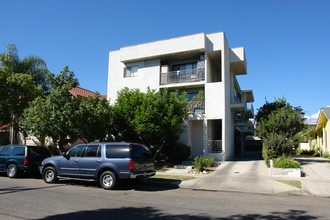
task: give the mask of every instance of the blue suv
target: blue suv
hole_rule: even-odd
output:
[[[11,178],[17,177],[20,174],[24,172],[38,172],[38,169],[44,159],[51,156],[51,155],[47,148],[43,147],[39,147],[22,145],[9,145],[5,146],[0,146],[0,172],[7,172],[7,176]]]
[[[154,164],[150,150],[145,145],[132,143],[93,143],[77,145],[61,156],[51,157],[44,160],[40,169],[43,178],[46,183],[54,183],[60,178],[70,178],[84,180],[92,180],[99,181],[100,185],[105,189],[113,189],[116,185],[119,179],[132,179],[149,177],[155,175]]]

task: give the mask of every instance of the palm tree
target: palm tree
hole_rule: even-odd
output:
[[[42,58],[35,56],[28,56],[21,60],[18,54],[18,50],[14,44],[7,44],[5,52],[0,54],[0,67],[4,68],[8,72],[13,74],[16,73],[22,73],[31,75],[36,85],[41,85],[44,91],[48,91],[49,87],[49,83],[46,78],[49,72],[46,66],[45,62]]]

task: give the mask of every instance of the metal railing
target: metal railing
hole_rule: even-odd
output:
[[[179,83],[192,82],[201,81],[205,80],[205,68],[198,68],[200,69],[195,69],[181,70],[164,73],[160,73],[160,84],[163,85],[175,83]]]
[[[188,103],[188,114],[193,114],[197,115],[204,114],[205,112],[205,103],[201,101],[191,101],[189,102]]]
[[[223,151],[222,146],[222,140],[207,140],[207,153],[221,153]]]

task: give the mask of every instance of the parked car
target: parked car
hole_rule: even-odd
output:
[[[20,173],[25,172],[38,172],[38,169],[44,159],[51,156],[51,155],[47,148],[43,147],[39,147],[22,145],[9,145],[5,146],[0,146],[0,172],[7,172],[7,176],[11,178],[17,177]]]
[[[60,178],[69,178],[83,180],[91,180],[98,181],[101,186],[105,189],[113,189],[116,185],[119,179],[133,179],[149,177],[155,175],[154,164],[150,150],[145,145],[132,143],[93,143],[77,145],[61,156],[52,157],[44,160],[40,170],[44,180],[47,183],[54,183]]]

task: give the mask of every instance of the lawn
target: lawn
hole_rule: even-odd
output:
[[[300,189],[302,188],[301,183],[300,181],[292,180],[276,180],[276,181],[289,185]]]

